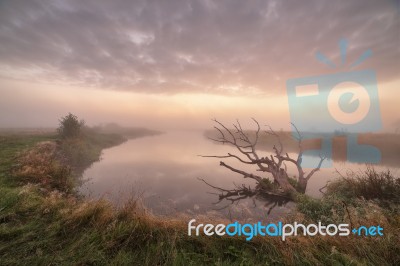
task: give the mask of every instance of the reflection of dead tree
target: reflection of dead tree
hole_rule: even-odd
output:
[[[244,184],[240,185],[236,185],[234,189],[226,189],[212,185],[200,177],[199,180],[203,182],[209,186],[220,192],[218,193],[210,193],[218,195],[219,199],[215,204],[217,204],[225,200],[229,201],[231,204],[236,203],[243,199],[257,197],[267,201],[264,207],[269,207],[268,214],[271,212],[274,207],[284,205],[290,201],[291,201],[291,198],[281,194],[277,194],[272,192],[268,192],[257,188],[253,189],[249,186],[245,186]],[[230,205],[227,205],[221,208],[222,210]],[[254,205],[256,205],[255,201],[253,200]]]
[[[243,164],[254,165],[257,171],[267,173],[273,178],[273,183],[267,178],[235,168],[220,160],[220,166],[224,167],[247,178],[253,179],[257,184],[254,189],[243,185],[231,190],[226,190],[212,185],[201,179],[205,183],[220,192],[219,196],[220,202],[224,199],[234,202],[247,197],[260,196],[267,199],[271,199],[276,203],[273,207],[279,203],[278,199],[284,200],[293,198],[296,194],[300,193],[304,194],[309,180],[320,168],[325,158],[321,158],[317,167],[313,169],[308,173],[304,171],[301,165],[303,151],[302,146],[302,138],[300,133],[294,125],[292,126],[296,129],[299,152],[297,158],[290,157],[288,153],[283,153],[283,146],[279,135],[270,128],[265,133],[276,138],[278,144],[273,146],[273,153],[265,156],[260,156],[257,151],[256,147],[260,136],[261,127],[257,121],[253,119],[257,127],[254,136],[250,138],[250,134],[244,131],[239,121],[233,125],[234,129],[230,129],[217,120],[212,120],[218,125],[214,127],[217,131],[220,137],[210,139],[216,142],[224,144],[229,144],[235,147],[239,155],[232,153],[218,156],[214,155],[202,156],[222,159],[227,158],[232,158]],[[289,177],[286,164],[294,164],[297,174],[292,178]]]
[[[246,185],[237,186],[236,184],[236,188],[231,190],[218,187],[212,185],[203,179],[202,178],[198,178],[198,179],[206,184],[211,187],[219,191],[221,193],[213,193],[211,194],[216,194],[219,196],[219,200],[214,204],[217,204],[224,200],[231,201],[229,202],[234,203],[246,198],[255,196],[258,192],[255,190],[245,186]]]

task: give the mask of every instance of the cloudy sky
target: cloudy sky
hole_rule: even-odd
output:
[[[398,0],[346,0],[340,1],[318,0],[247,1],[235,0],[227,1],[197,0],[142,1],[126,0],[105,1],[57,0],[49,1],[27,0],[2,0],[0,4],[0,127],[54,126],[61,115],[72,112],[84,118],[91,124],[112,121],[127,125],[146,126],[156,128],[202,128],[210,126],[210,119],[215,117],[223,120],[256,118],[277,127],[288,128],[289,114],[285,84],[288,79],[357,70],[372,69],[376,71],[384,128],[389,129],[400,116],[398,105],[400,98],[400,8]],[[348,41],[346,62],[342,64],[338,43],[343,37]],[[368,48],[374,54],[357,67],[349,67]],[[317,51],[325,54],[337,67],[332,68],[315,59]]]

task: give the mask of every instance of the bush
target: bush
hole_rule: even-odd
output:
[[[359,198],[363,198],[367,200],[376,200],[382,202],[392,202],[398,204],[400,203],[400,179],[394,177],[390,171],[378,172],[373,167],[368,167],[366,171],[358,173],[353,172],[349,172],[346,177],[343,177],[331,183],[327,187],[327,194],[329,195],[336,194],[346,199]]]
[[[74,115],[70,113],[67,116],[63,117],[59,120],[60,124],[59,129],[58,127],[58,132],[61,138],[65,139],[66,138],[78,138],[81,134],[82,128],[83,128],[85,124],[84,120],[79,121],[77,116]]]

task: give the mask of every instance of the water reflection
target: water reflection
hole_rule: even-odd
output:
[[[130,198],[140,196],[145,206],[156,215],[166,215],[173,216],[183,213],[194,217],[200,215],[243,220],[273,220],[285,213],[290,212],[291,203],[278,205],[272,213],[268,215],[269,206],[257,199],[249,199],[240,201],[224,209],[218,211],[228,203],[223,201],[215,205],[219,198],[209,192],[216,192],[197,178],[202,178],[213,185],[230,189],[242,184],[253,186],[256,184],[219,166],[219,159],[198,157],[198,155],[223,155],[232,151],[232,147],[225,145],[217,145],[205,138],[202,132],[194,131],[186,131],[184,132],[169,132],[162,135],[133,139],[119,146],[104,150],[102,160],[94,164],[84,172],[83,177],[87,181],[80,188],[81,193],[92,198],[104,197],[112,201],[117,205],[121,204]],[[336,177],[335,169],[322,169],[313,176],[308,185],[307,194],[318,197],[320,193],[319,189],[329,181]],[[359,170],[363,168],[363,165],[336,163],[333,166],[340,170],[347,169]],[[251,166],[243,165],[231,159],[226,159],[225,161],[244,170],[252,171]]]

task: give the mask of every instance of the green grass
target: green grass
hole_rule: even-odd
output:
[[[379,223],[385,227],[385,236],[378,238],[354,237],[302,237],[290,238],[284,242],[277,238],[255,237],[250,243],[239,237],[188,237],[187,232],[187,221],[160,219],[149,215],[134,199],[118,211],[106,201],[87,201],[79,199],[72,194],[49,190],[44,191],[41,183],[32,184],[25,180],[15,179],[11,170],[14,166],[17,153],[27,148],[31,148],[41,140],[56,140],[54,135],[45,136],[3,137],[0,144],[1,177],[0,186],[0,265],[7,265],[395,265],[400,263],[399,224],[394,220],[390,220],[386,217],[391,214],[373,202],[356,198],[346,207],[350,210],[352,223]],[[340,211],[342,197],[332,194],[320,200],[311,199],[305,196],[299,199],[299,212],[290,217],[286,218],[286,222],[315,222],[325,216],[328,221],[348,221],[348,213],[344,210]],[[97,144],[106,142],[98,140]]]

